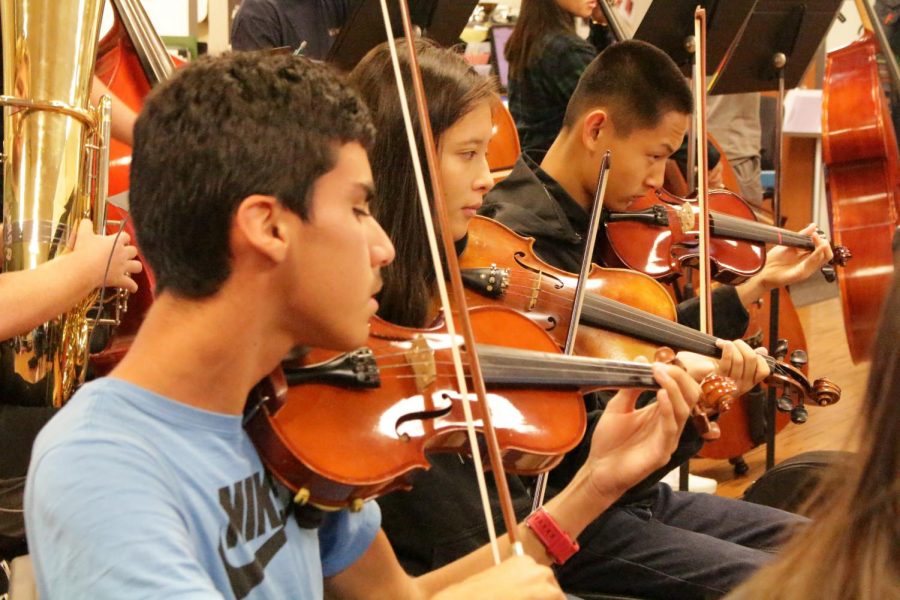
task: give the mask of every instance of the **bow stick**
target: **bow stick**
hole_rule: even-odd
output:
[[[700,289],[699,295],[700,307],[700,331],[708,334],[712,333],[711,282],[709,255],[709,222],[708,199],[709,190],[708,179],[708,154],[706,150],[707,138],[706,115],[706,10],[697,6],[694,19],[694,34],[697,45],[695,55],[693,80],[695,101],[695,125],[697,144],[697,195],[698,203],[699,267]]]
[[[574,355],[575,344],[589,277],[593,264],[593,258],[597,233],[600,227],[600,218],[602,211],[610,166],[611,152],[607,150],[601,160],[597,185],[595,190],[594,201],[589,221],[581,267],[576,285],[572,309],[563,353],[567,355]],[[537,510],[543,505],[548,481],[546,473],[541,473],[536,480],[533,504],[533,511]]]
[[[523,555],[524,551],[516,536],[517,522],[487,401],[487,395],[465,299],[461,274],[448,218],[436,148],[414,43],[414,36],[407,0],[398,0],[409,53],[410,71],[432,188],[435,212],[437,217],[454,300],[451,305],[447,291],[425,187],[424,180],[408,107],[389,13],[386,0],[381,0],[382,11],[410,147],[421,204],[436,274],[436,280],[450,339],[456,339],[454,315],[450,306],[457,307],[458,323],[469,360],[469,374],[481,411],[483,434],[487,443],[488,455],[499,496],[501,509],[512,552],[516,555]],[[458,344],[453,344],[451,349],[468,429],[469,438],[477,471],[495,563],[501,562],[484,482],[483,469],[470,408],[464,370]]]

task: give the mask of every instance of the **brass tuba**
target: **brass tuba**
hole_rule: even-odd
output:
[[[92,217],[97,233],[104,232],[110,108],[109,98],[102,99],[98,107],[88,106],[104,0],[0,0],[2,19],[3,66],[4,85],[0,103],[3,107],[3,210],[4,272],[32,269],[68,251],[68,240],[81,218]],[[10,378],[31,398],[40,397],[43,405],[61,406],[84,379],[88,356],[88,340],[92,324],[87,317],[96,297],[96,292],[69,312],[3,344],[5,370],[0,378]]]

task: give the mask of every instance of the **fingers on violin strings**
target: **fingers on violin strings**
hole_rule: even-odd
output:
[[[622,389],[613,396],[607,404],[604,412],[623,414],[635,411],[636,402],[642,391],[638,389]]]
[[[742,379],[756,382],[757,373],[759,366],[760,360],[758,356],[748,344],[742,340],[735,340],[734,344],[740,355],[743,367],[742,372]]]
[[[662,423],[668,430],[677,429],[680,419],[681,410],[675,408],[675,404],[672,400],[671,396],[666,389],[659,389],[656,394],[657,408],[659,417],[662,421]]]
[[[722,351],[722,354],[719,360],[719,373],[724,376],[729,376],[732,372],[734,364],[734,357],[736,353],[733,345],[730,341],[724,340],[718,340],[717,344]]]
[[[676,430],[686,421],[690,413],[690,405],[677,385],[669,387],[665,387],[659,390],[656,395],[662,417],[667,419]]]

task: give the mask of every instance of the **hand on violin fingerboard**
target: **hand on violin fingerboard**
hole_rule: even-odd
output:
[[[654,378],[661,387],[657,394],[657,401],[639,409],[634,406],[641,390],[621,390],[610,400],[593,434],[589,458],[585,465],[594,488],[602,495],[620,495],[667,462],[677,446],[680,435],[693,406],[699,401],[700,386],[688,372],[679,367],[656,363],[654,367]]]
[[[767,252],[765,265],[761,271],[736,288],[742,303],[747,308],[765,293],[773,289],[786,286],[803,281],[833,259],[833,251],[828,242],[816,233],[816,224],[810,224],[797,233],[811,236],[815,247],[813,251],[789,246],[774,246]]]
[[[767,354],[764,347],[754,349],[742,340],[730,341],[718,340],[717,345],[722,351],[722,356],[718,360],[691,352],[683,351],[677,354],[678,360],[695,381],[702,381],[707,375],[716,374],[732,379],[737,386],[737,394],[743,395],[764,379],[771,373],[763,355]]]

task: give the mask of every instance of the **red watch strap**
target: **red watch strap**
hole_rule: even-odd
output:
[[[556,564],[561,565],[580,549],[577,542],[571,539],[567,533],[561,529],[557,523],[542,507],[526,518],[525,524],[541,542]]]

